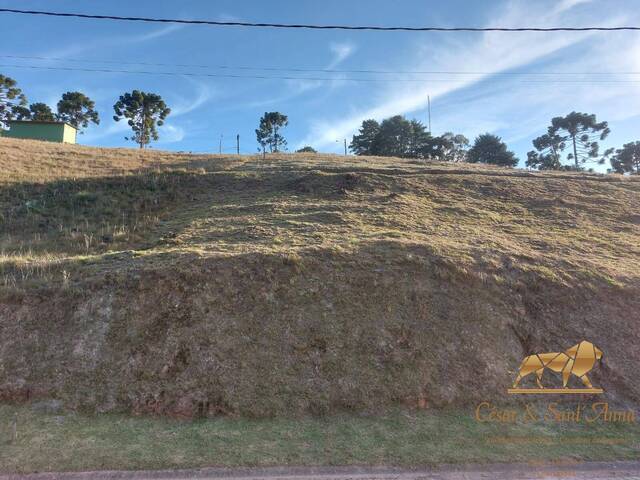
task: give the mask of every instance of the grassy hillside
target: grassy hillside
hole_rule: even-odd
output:
[[[640,399],[634,365],[640,358],[638,323],[640,319],[640,180],[622,177],[564,173],[535,173],[462,164],[435,164],[393,159],[305,155],[231,157],[89,148],[0,139],[0,357],[0,398],[60,397],[72,406],[106,411],[125,410],[183,415],[238,413],[255,416],[345,410],[369,411],[396,405],[445,407],[489,399],[503,402],[522,355],[536,351],[562,351],[586,337],[605,351],[605,361],[593,371],[593,381],[607,390],[609,400],[624,403]]]

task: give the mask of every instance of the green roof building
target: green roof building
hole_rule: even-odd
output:
[[[8,121],[9,131],[2,131],[2,136],[8,138],[28,139],[64,143],[75,144],[77,139],[77,129],[68,123],[60,122],[28,121]]]

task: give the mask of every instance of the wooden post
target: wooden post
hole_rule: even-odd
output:
[[[240,136],[241,135],[237,134],[237,154],[240,155]]]

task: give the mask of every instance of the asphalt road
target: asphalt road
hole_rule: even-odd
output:
[[[0,474],[0,480],[185,480],[189,479],[210,480],[445,480],[513,480],[546,479],[628,480],[635,479],[640,480],[640,461],[632,462],[578,462],[567,461],[551,464],[515,464],[452,466],[443,466],[426,469],[404,469],[381,467],[282,467],[251,469],[237,469],[215,468],[168,471],[130,472],[107,471],[103,472],[60,473],[39,473],[26,475]]]

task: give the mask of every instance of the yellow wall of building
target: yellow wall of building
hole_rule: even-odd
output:
[[[63,139],[63,143],[67,143],[74,144],[77,142],[77,130],[69,125],[65,124],[64,126]]]

